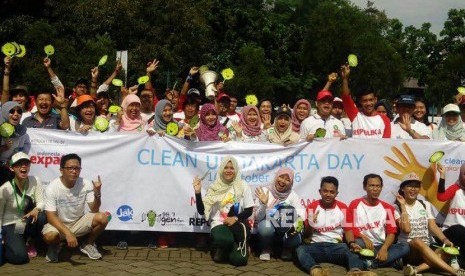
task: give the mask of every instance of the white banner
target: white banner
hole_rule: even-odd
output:
[[[95,180],[99,174],[103,182],[101,211],[108,211],[113,215],[107,229],[132,230],[199,232],[209,231],[206,221],[196,213],[195,200],[192,181],[195,175],[201,176],[209,172],[203,183],[203,194],[216,176],[216,171],[223,157],[227,155],[234,155],[239,163],[244,180],[253,188],[270,184],[278,167],[287,166],[295,170],[294,188],[302,198],[302,205],[320,198],[318,191],[321,178],[328,175],[336,177],[339,181],[339,192],[338,199],[348,204],[351,200],[365,194],[363,190],[363,177],[369,173],[380,174],[384,181],[384,187],[381,197],[390,203],[395,199],[392,193],[397,191],[403,175],[412,171],[416,172],[423,178],[423,186],[421,192],[436,208],[441,209],[445,205],[436,199],[438,175],[433,165],[429,163],[430,156],[438,150],[446,153],[441,162],[446,166],[446,187],[457,180],[460,166],[465,162],[465,144],[457,142],[441,142],[428,140],[352,139],[341,141],[336,139],[316,140],[311,143],[304,142],[291,146],[285,147],[268,143],[243,143],[239,142],[217,143],[197,143],[166,137],[150,137],[146,135],[117,133],[113,134],[92,133],[86,136],[76,133],[35,129],[28,129],[32,145],[30,154],[32,163],[31,174],[39,176],[45,185],[60,175],[59,166],[61,156],[70,153],[76,153],[82,157],[82,166],[81,177]]]

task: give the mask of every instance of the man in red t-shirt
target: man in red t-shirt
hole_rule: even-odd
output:
[[[357,138],[391,138],[391,124],[389,119],[387,116],[377,113],[375,106],[377,99],[375,92],[368,89],[362,92],[358,95],[357,99],[361,106],[361,111],[358,110],[351,96],[351,93],[349,87],[349,81],[350,67],[346,65],[341,66],[342,88],[342,97],[344,109],[348,117],[352,123],[352,137]]]

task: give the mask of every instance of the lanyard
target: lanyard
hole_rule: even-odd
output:
[[[23,192],[21,198],[21,203],[18,202],[17,193],[16,188],[19,192],[19,187],[17,187],[17,186],[14,179],[11,182],[11,183],[13,190],[17,206],[18,214],[21,216],[25,215],[24,214],[24,200],[27,188],[28,187],[24,187],[23,189]]]

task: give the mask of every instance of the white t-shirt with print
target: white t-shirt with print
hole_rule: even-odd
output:
[[[326,129],[326,133],[325,138],[328,138],[345,136],[345,127],[343,123],[339,120],[331,115],[325,120],[321,118],[321,116],[317,114],[314,114],[305,119],[301,124],[300,129],[300,138],[305,139],[308,134],[314,134],[318,128],[322,128]]]
[[[430,219],[435,219],[435,217],[433,216],[431,204],[427,201],[423,200],[425,207],[417,200],[416,200],[413,206],[407,205],[406,204],[406,208],[408,215],[411,227],[411,233],[407,234],[401,231],[397,240],[409,242],[414,238],[418,238],[422,240],[429,245],[431,242],[431,235],[429,234],[428,221]],[[396,204],[395,209],[400,213],[399,207]]]
[[[235,193],[232,186],[231,189],[227,192],[225,197],[222,202],[217,202],[212,206],[210,215],[211,219],[211,229],[219,225],[222,225],[229,212],[231,208],[234,204],[236,202],[234,197]],[[254,202],[252,193],[250,187],[247,185],[245,185],[243,196],[240,200],[236,201],[239,203],[239,208],[238,213],[241,213],[245,208],[254,207]]]
[[[91,204],[94,200],[93,185],[91,181],[82,178],[78,178],[74,186],[70,189],[63,184],[60,178],[57,178],[48,185],[45,190],[45,211],[55,211],[61,222],[67,223],[71,223],[76,221],[84,215],[86,203]]]
[[[394,139],[413,139],[411,135],[402,129],[398,122],[397,121],[393,121],[392,123],[391,121],[391,138]],[[415,120],[414,119],[412,124],[411,122],[411,128],[420,135],[423,136],[428,136],[431,140],[432,136],[432,132],[431,128],[430,128],[423,123]]]

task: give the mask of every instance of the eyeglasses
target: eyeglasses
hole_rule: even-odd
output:
[[[66,169],[66,170],[71,172],[72,171],[77,171],[77,172],[81,171],[82,168],[80,167],[62,167],[62,169]]]
[[[12,115],[14,115],[15,111],[16,112],[21,115],[23,113],[22,109],[12,109],[8,112]]]

